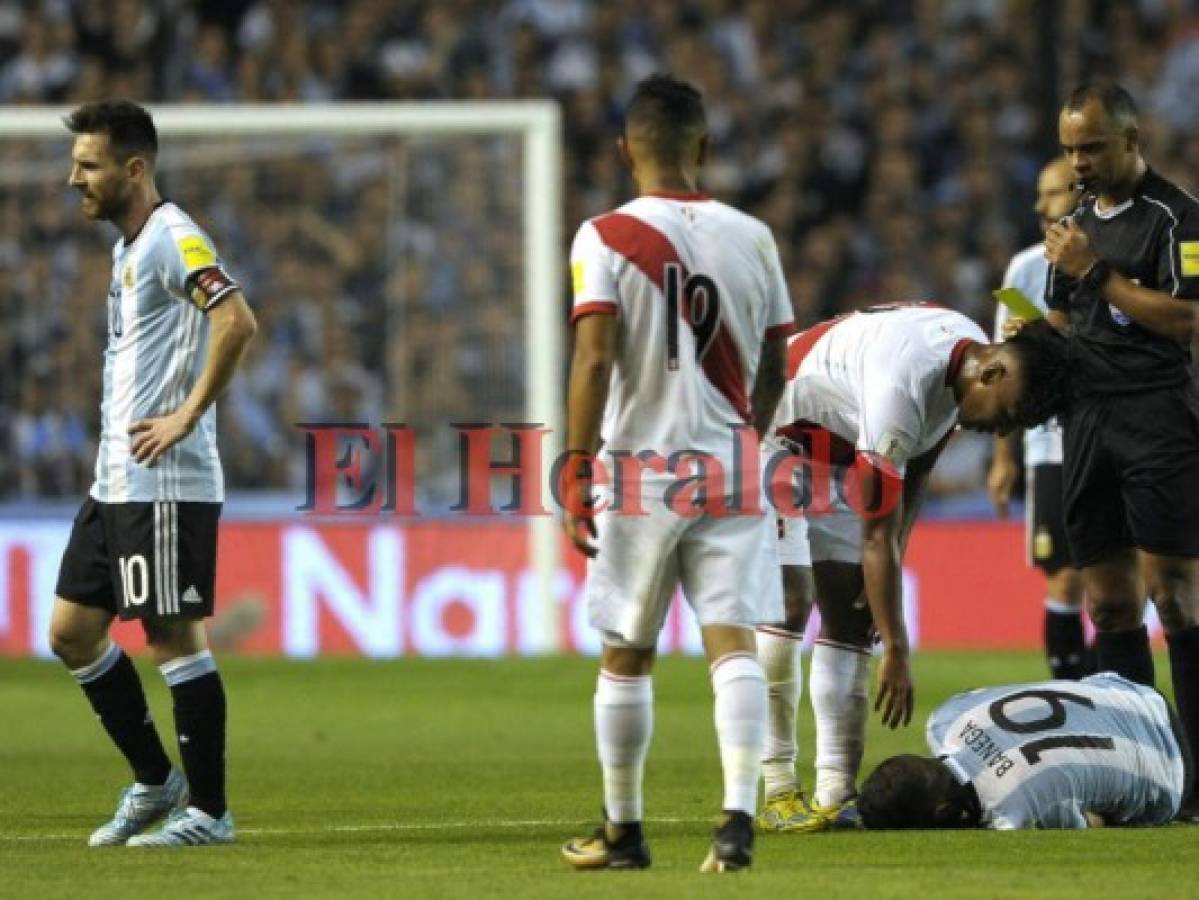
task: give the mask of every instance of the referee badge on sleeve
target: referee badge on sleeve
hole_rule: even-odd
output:
[[[1054,552],[1053,538],[1048,528],[1044,526],[1040,526],[1036,531],[1034,538],[1033,555],[1036,560],[1048,560],[1053,556]]]
[[[1183,277],[1194,277],[1199,276],[1199,241],[1184,241],[1179,243],[1179,253],[1181,273]]]

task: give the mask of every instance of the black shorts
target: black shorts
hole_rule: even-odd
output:
[[[122,618],[202,618],[212,615],[214,604],[217,534],[221,503],[155,501],[151,502],[101,503],[89,497],[79,509],[60,567],[56,592],[62,599],[104,609]]]
[[[1061,464],[1048,463],[1029,467],[1026,471],[1026,549],[1029,564],[1041,569],[1046,575],[1053,575],[1071,564],[1063,517],[1063,473]]]
[[[1187,558],[1199,558],[1199,406],[1192,388],[1185,384],[1176,388],[1091,398],[1077,402],[1064,423],[1064,518],[1073,564],[1078,567],[1096,564],[1121,548],[1134,547],[1159,555]]]

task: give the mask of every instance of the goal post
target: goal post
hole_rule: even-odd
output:
[[[562,168],[559,106],[553,101],[443,102],[370,103],[201,105],[149,105],[159,132],[168,140],[168,157],[176,153],[169,140],[176,137],[229,138],[381,137],[393,136],[409,138],[504,135],[521,141],[521,230],[524,317],[523,340],[524,411],[525,420],[543,424],[551,430],[544,443],[542,484],[547,486],[550,467],[563,443],[564,316],[561,293],[565,270],[562,257]],[[546,504],[556,515],[528,518],[529,564],[544,607],[535,627],[541,633],[525,636],[524,649],[548,654],[561,649],[558,603],[554,584],[561,560],[556,512],[547,489]],[[62,107],[19,107],[0,110],[0,137],[46,140],[66,139],[62,118],[71,111]]]

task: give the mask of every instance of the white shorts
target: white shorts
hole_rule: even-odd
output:
[[[831,561],[860,564],[862,551],[862,534],[863,526],[861,516],[845,503],[833,487],[829,510],[795,517],[777,517],[778,556],[781,565],[809,566],[814,562]]]
[[[605,511],[597,514],[598,556],[588,563],[585,591],[591,624],[604,634],[606,643],[635,647],[653,647],[656,642],[678,585],[701,625],[727,625],[749,627],[783,621],[784,611],[781,573],[777,556],[773,514],[685,518],[667,508],[660,499],[648,496],[643,500],[644,516],[633,516]]]

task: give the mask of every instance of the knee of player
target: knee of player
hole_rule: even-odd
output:
[[[810,569],[798,569],[794,574],[790,571],[797,567],[783,567],[784,581],[785,627],[792,632],[802,632],[806,627],[813,601],[813,587]]]
[[[821,610],[822,614],[820,637],[830,642],[866,648],[870,646],[872,619],[869,609],[851,606],[840,606],[827,603]]]
[[[202,624],[194,620],[161,621],[146,620],[143,624],[148,646],[157,664],[183,656],[187,656],[202,651],[206,646]]]
[[[1084,598],[1084,588],[1081,575],[1078,570],[1071,568],[1062,568],[1047,577],[1046,589],[1048,596],[1060,602],[1066,603],[1081,609]]]
[[[1185,571],[1166,571],[1150,577],[1147,581],[1148,594],[1156,609],[1164,630],[1169,634],[1196,624],[1195,595]]]
[[[107,638],[105,634],[97,635],[83,632],[54,621],[49,629],[48,641],[51,652],[65,664],[72,669],[85,667],[95,661],[105,649]]]
[[[1140,604],[1136,598],[1125,596],[1124,592],[1107,593],[1091,591],[1087,596],[1087,613],[1098,631],[1120,631],[1135,628],[1141,624],[1142,616]]]

